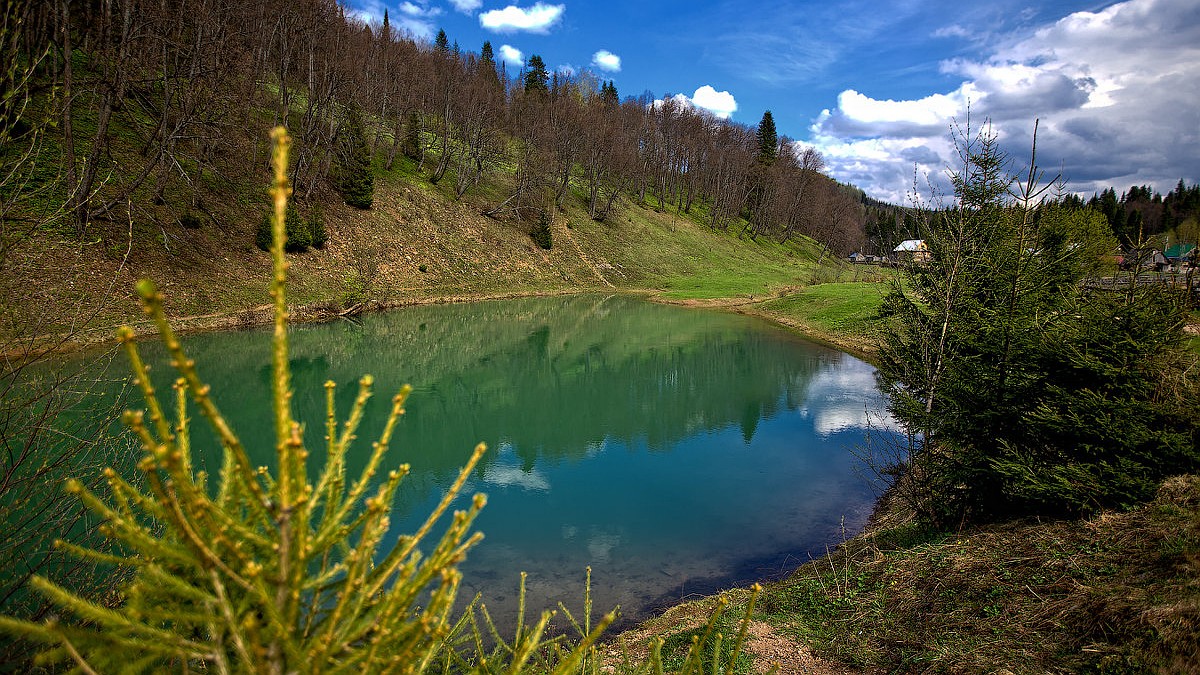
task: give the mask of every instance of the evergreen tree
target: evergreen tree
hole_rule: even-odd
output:
[[[411,159],[418,160],[421,155],[421,146],[420,141],[421,121],[419,113],[414,108],[409,114],[404,126],[404,136],[402,150],[405,155]]]
[[[527,63],[527,70],[525,75],[524,84],[525,91],[528,93],[549,94],[548,83],[550,77],[544,62],[540,55],[531,55]]]
[[[1181,345],[1182,303],[1162,288],[1134,287],[1118,293],[1091,291],[1083,281],[1101,270],[1114,241],[1102,214],[1037,203],[1042,191],[1029,183],[1020,186],[1016,203],[1007,200],[1012,181],[994,136],[985,134],[969,141],[962,153],[967,163],[952,180],[959,205],[941,218],[928,218],[923,234],[930,258],[907,267],[904,281],[886,298],[886,313],[894,318],[880,355],[881,372],[891,391],[893,414],[924,440],[907,458],[906,486],[919,513],[941,526],[1030,515],[1058,517],[1088,513],[1102,507],[1126,506],[1151,497],[1162,477],[1200,469],[1200,390],[1187,378]]]
[[[485,41],[480,52],[480,62],[481,66],[495,73],[496,67],[493,48],[490,41]]]
[[[286,239],[285,250],[289,252],[302,252],[314,245],[312,231],[309,225],[300,215],[293,204],[289,203],[285,213],[285,225]],[[268,212],[263,214],[256,231],[255,244],[261,250],[269,252],[272,240],[272,214]],[[321,247],[326,243],[324,239],[320,243]],[[322,225],[322,235],[324,230]]]
[[[617,89],[614,82],[610,80],[603,83],[601,88],[600,97],[603,104],[610,106],[616,106],[619,102],[619,98]]]
[[[345,203],[356,208],[369,209],[373,202],[374,181],[371,150],[367,140],[360,111],[355,104],[345,110],[345,115],[336,137],[336,163],[334,175],[336,187],[343,197]]]
[[[552,247],[552,238],[551,221],[549,213],[544,210],[540,212],[538,221],[533,228],[531,232],[531,236],[535,243],[541,248],[549,251]]]
[[[450,50],[449,39],[443,28],[439,30],[435,38],[435,48],[439,53],[448,54]]]
[[[318,249],[323,249],[328,242],[329,236],[325,226],[323,210],[318,206],[314,206],[305,222],[309,233],[312,247]]]
[[[1128,226],[1126,209],[1117,196],[1114,189],[1110,187],[1100,193],[1097,203],[1099,209],[1106,219],[1112,232],[1123,245],[1133,245],[1138,244],[1138,232],[1130,230]]]
[[[777,157],[779,141],[773,116],[771,110],[765,111],[756,131],[756,136],[758,144],[757,161],[762,164],[769,165],[774,163]]]

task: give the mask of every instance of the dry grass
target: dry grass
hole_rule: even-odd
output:
[[[762,617],[780,631],[812,646],[817,654],[845,663],[906,671],[961,672],[1194,672],[1200,661],[1200,477],[1178,477],[1165,482],[1155,502],[1129,513],[1108,513],[1090,520],[1004,524],[953,534],[935,533],[901,521],[883,522],[827,557],[802,568],[790,579],[767,589],[761,601]]]

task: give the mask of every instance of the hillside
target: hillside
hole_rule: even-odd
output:
[[[345,206],[335,196],[300,204],[303,211],[321,209],[330,238],[326,247],[292,255],[292,298],[308,318],[328,318],[361,300],[384,306],[501,296],[605,289],[644,292],[675,301],[715,298],[753,300],[786,295],[814,284],[881,280],[877,269],[850,268],[809,238],[797,237],[781,245],[767,237],[738,236],[733,230],[711,230],[696,216],[627,202],[603,224],[589,218],[581,199],[568,200],[552,217],[552,248],[542,250],[528,234],[528,224],[484,217],[487,192],[457,200],[447,184],[433,185],[403,158],[388,171],[377,161],[375,203],[368,211]],[[267,206],[255,176],[247,175],[199,197],[205,208],[199,227],[185,227],[181,222],[188,211],[170,203],[141,203],[122,219],[93,221],[82,245],[62,224],[37,229],[11,249],[5,259],[4,290],[6,302],[24,318],[7,325],[9,339],[70,333],[72,342],[105,341],[119,323],[138,320],[140,312],[127,291],[138,277],[156,278],[166,290],[169,311],[176,317],[193,317],[191,327],[228,327],[261,321],[266,315],[252,311],[262,306],[269,270],[269,255],[254,246],[254,230]],[[490,189],[503,190],[503,176]]]

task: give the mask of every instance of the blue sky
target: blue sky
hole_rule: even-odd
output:
[[[906,203],[916,181],[919,193],[945,184],[945,171],[954,161],[949,125],[966,122],[968,104],[973,124],[987,117],[1004,145],[1021,163],[1027,160],[1034,118],[1039,118],[1039,162],[1052,174],[1062,171],[1070,190],[1088,195],[1103,187],[1149,184],[1165,192],[1181,179],[1200,181],[1200,3],[1195,0],[1130,0],[1121,4],[1072,0],[995,0],[985,3],[938,0],[905,0],[896,2],[787,0],[776,2],[610,0],[606,2],[501,0],[348,0],[361,18],[376,23],[387,8],[391,23],[429,41],[440,27],[465,50],[477,51],[486,39],[519,70],[519,62],[536,53],[552,68],[590,71],[615,82],[621,95],[684,95],[696,105],[750,126],[757,123],[766,109],[772,110],[779,132],[822,151],[830,174],[892,202]]]

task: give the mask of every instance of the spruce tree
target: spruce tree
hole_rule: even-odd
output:
[[[778,151],[778,135],[771,110],[766,110],[763,115],[756,132],[756,136],[758,144],[757,161],[762,164],[767,165],[773,164],[777,157]]]
[[[480,61],[481,67],[489,70],[495,75],[496,66],[492,44],[488,41],[485,41],[480,52]]]
[[[548,94],[549,91],[548,84],[550,77],[543,60],[540,56],[535,54],[530,57],[527,63],[527,70],[524,82],[524,88],[527,93]]]
[[[361,209],[369,209],[373,202],[374,181],[371,150],[367,141],[360,110],[355,104],[347,108],[336,138],[336,163],[334,175],[336,187],[343,197],[346,204]]]
[[[959,142],[965,165],[952,176],[957,207],[928,217],[921,232],[930,257],[910,265],[884,304],[891,320],[880,355],[881,373],[890,390],[893,414],[923,440],[906,458],[905,486],[920,514],[942,527],[1025,516],[1061,517],[1086,514],[1104,507],[1124,507],[1152,497],[1161,478],[1200,469],[1200,388],[1186,376],[1189,358],[1181,351],[1183,301],[1162,288],[1134,287],[1118,292],[1092,290],[1086,280],[1100,273],[1115,242],[1102,213],[1039,203],[1050,186],[1036,186],[1032,168],[1025,183],[1016,184],[995,136],[987,133]]]
[[[435,38],[435,48],[439,53],[448,54],[450,50],[449,39],[443,28],[439,30]]]
[[[610,81],[603,82],[600,93],[600,99],[605,105],[614,106],[619,103],[619,99],[618,92],[613,81]]]
[[[551,224],[551,218],[548,211],[542,210],[539,215],[539,219],[531,231],[531,236],[535,243],[541,248],[545,250],[551,250],[553,243]]]
[[[404,135],[402,149],[403,153],[408,157],[415,160],[419,159],[421,155],[420,133],[421,131],[421,121],[419,112],[414,109],[409,114],[403,129]]]
[[[311,229],[291,202],[289,203],[285,215],[285,225],[286,239],[285,250],[289,252],[303,252],[313,245]],[[261,218],[256,231],[255,244],[261,250],[270,252],[272,238],[272,213],[266,211]]]

